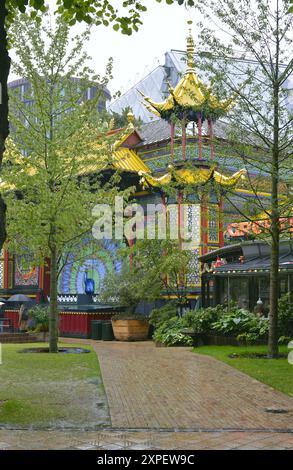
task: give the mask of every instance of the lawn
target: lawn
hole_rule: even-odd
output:
[[[194,349],[194,353],[209,355],[230,365],[268,385],[288,395],[293,397],[293,365],[289,365],[287,358],[281,358],[276,360],[272,359],[250,358],[243,357],[235,358],[230,358],[229,355],[234,354],[240,355],[247,352],[266,353],[267,349],[266,346],[249,346],[245,347],[225,346],[202,346]],[[288,354],[290,350],[285,346],[280,346],[280,352]]]
[[[10,426],[61,427],[88,427],[105,425],[109,424],[107,403],[98,361],[95,353],[90,346],[85,346],[92,351],[86,354],[41,354],[33,353],[19,354],[19,350],[30,347],[44,346],[44,344],[33,343],[35,344],[3,344],[3,363],[0,367],[0,426]]]

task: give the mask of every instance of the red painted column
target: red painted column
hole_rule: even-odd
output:
[[[222,196],[220,197],[219,206],[219,246],[222,247],[224,246],[224,226],[223,222],[224,210],[224,200]]]
[[[174,148],[175,132],[175,124],[173,123],[170,124],[171,128],[171,160],[173,163],[174,159]]]
[[[199,116],[197,124],[198,128],[198,159],[202,160],[202,120],[201,116]]]
[[[214,160],[214,150],[213,133],[213,123],[211,119],[209,119],[208,122],[208,131],[210,147],[211,160]]]

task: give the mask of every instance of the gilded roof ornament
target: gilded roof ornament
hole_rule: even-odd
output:
[[[187,22],[189,26],[190,25],[189,29],[189,33],[187,39],[187,68],[186,73],[194,73],[195,71],[195,65],[194,56],[195,52],[194,41],[192,34],[192,28],[191,30],[192,21],[190,20]]]
[[[234,106],[234,97],[227,100],[219,100],[212,92],[211,88],[204,84],[197,75],[195,69],[195,58],[194,60],[195,51],[194,40],[192,34],[192,21],[188,21],[189,31],[187,38],[187,48],[186,50],[187,64],[186,72],[175,87],[169,86],[169,96],[162,102],[156,102],[138,90],[144,99],[144,105],[148,110],[157,116],[169,121],[174,117],[185,120],[197,122],[200,116],[202,120],[207,119],[215,120],[224,115]]]

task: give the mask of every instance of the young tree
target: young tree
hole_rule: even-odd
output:
[[[133,0],[119,0],[118,9],[110,0],[93,0],[89,1],[79,0],[56,0],[56,12],[61,15],[66,22],[70,25],[80,22],[84,22],[88,24],[103,25],[107,27],[111,24],[115,31],[120,31],[124,34],[131,35],[133,31],[138,31],[139,26],[142,24],[141,18],[141,14],[147,10],[144,2]],[[9,134],[8,105],[8,90],[7,85],[11,62],[8,51],[7,36],[7,32],[13,23],[17,12],[25,13],[29,10],[32,20],[39,19],[42,14],[46,11],[46,0],[0,0],[0,170],[5,148],[5,141]],[[6,238],[5,220],[6,214],[6,207],[0,193],[0,250]],[[178,0],[178,4],[193,4],[193,0]],[[173,4],[174,0],[166,0],[166,4]]]
[[[235,97],[235,105],[229,116],[227,123],[227,138],[229,149],[239,154],[243,159],[250,173],[257,171],[262,178],[248,178],[255,195],[255,205],[254,214],[264,210],[270,220],[269,232],[271,247],[270,291],[270,308],[269,357],[278,357],[278,337],[277,333],[279,284],[278,279],[279,257],[280,217],[288,214],[288,201],[280,200],[281,179],[290,185],[290,177],[289,173],[293,139],[292,128],[292,103],[290,103],[290,85],[289,78],[293,70],[292,45],[292,15],[288,14],[289,0],[218,0],[207,3],[203,0],[198,0],[198,6],[205,19],[201,32],[201,40],[203,68],[210,79],[212,86],[221,94]],[[271,194],[269,205],[265,204],[258,193],[260,183],[265,177],[269,180],[268,189]],[[234,209],[239,210],[238,203]]]
[[[15,69],[17,74],[27,79],[30,85],[25,96],[11,95],[11,119],[14,141],[8,143],[3,170],[3,178],[11,191],[6,195],[7,211],[8,248],[13,254],[33,254],[35,266],[50,259],[50,352],[57,352],[58,333],[57,280],[66,260],[66,254],[78,252],[81,240],[93,227],[92,208],[97,204],[111,202],[117,193],[117,176],[105,183],[100,178],[101,172],[111,161],[111,150],[114,137],[105,137],[107,124],[98,120],[97,105],[100,96],[88,101],[84,100],[88,87],[98,82],[101,92],[106,84],[111,71],[108,65],[106,78],[95,77],[87,66],[88,56],[84,51],[89,35],[88,31],[70,40],[68,25],[59,17],[55,27],[50,24],[31,23],[30,18],[23,15],[11,28],[17,59]]]

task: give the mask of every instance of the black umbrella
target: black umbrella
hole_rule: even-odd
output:
[[[30,302],[31,300],[30,298],[22,294],[14,294],[16,295],[12,295],[8,300],[10,302]]]
[[[6,303],[7,301],[8,300],[0,297],[0,302],[2,303]]]

